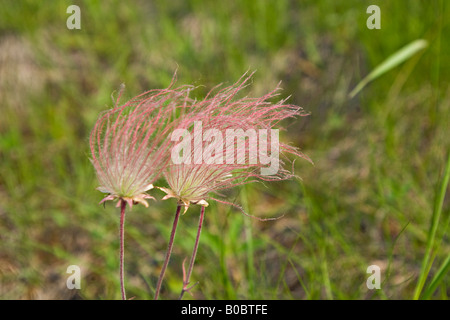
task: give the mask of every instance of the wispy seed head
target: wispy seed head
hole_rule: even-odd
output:
[[[286,104],[284,100],[272,104],[270,100],[277,96],[278,87],[270,93],[258,98],[236,98],[251,77],[245,75],[234,84],[217,92],[211,91],[203,100],[195,101],[183,110],[183,114],[177,129],[184,129],[186,133],[182,140],[184,157],[182,163],[172,163],[165,169],[164,176],[170,188],[159,188],[168,194],[163,198],[177,198],[180,204],[184,205],[186,211],[189,204],[209,205],[206,200],[209,193],[231,188],[235,186],[259,180],[269,181],[284,180],[292,177],[294,173],[284,167],[285,162],[277,156],[281,156],[287,161],[286,153],[311,160],[296,148],[278,141],[278,135],[271,135],[273,131],[281,130],[280,121],[289,118],[308,115],[300,107]],[[268,155],[274,157],[275,152],[278,160],[276,170],[269,175],[264,174],[268,162],[261,159],[267,160]],[[236,136],[230,137],[230,133]]]
[[[154,198],[145,193],[153,187],[153,183],[158,177],[167,165],[170,155],[169,150],[170,142],[167,138],[176,122],[172,121],[174,117],[174,111],[180,104],[187,103],[190,87],[182,87],[174,90],[169,87],[168,89],[149,91],[134,98],[122,105],[118,106],[122,90],[116,102],[116,106],[100,115],[90,135],[90,146],[93,165],[100,185],[97,190],[108,194],[101,202],[118,199],[118,207],[122,201],[126,201],[130,206],[137,203],[148,205],[145,199]]]

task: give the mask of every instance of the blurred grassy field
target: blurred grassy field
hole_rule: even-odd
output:
[[[411,299],[418,296],[435,299],[449,299],[449,258],[450,246],[448,234],[450,203],[444,177],[450,146],[450,25],[450,4],[446,1],[330,1],[169,1],[56,1],[48,2],[3,0],[0,7],[0,299],[120,299],[118,268],[118,238],[119,210],[112,205],[98,206],[101,197],[89,158],[88,137],[99,112],[111,107],[111,94],[124,82],[128,98],[150,89],[166,87],[178,67],[178,84],[203,85],[195,93],[199,98],[218,83],[231,84],[247,70],[257,70],[247,95],[258,96],[270,91],[282,80],[282,97],[290,97],[289,102],[303,107],[311,116],[286,123],[281,139],[297,146],[315,162],[314,166],[303,160],[294,162],[300,179],[266,185],[253,184],[227,192],[227,200],[243,205],[251,214],[263,217],[286,216],[278,221],[262,222],[248,218],[232,207],[214,203],[208,207],[192,280],[200,282],[185,299]],[[161,267],[176,206],[174,201],[157,201],[148,209],[137,206],[128,213],[125,228],[125,275],[127,296],[151,300]],[[172,257],[160,298],[176,299],[182,287],[181,262],[191,255],[200,208],[194,207],[181,218]],[[428,46],[371,83],[351,100],[348,95],[364,76],[397,50],[417,39],[426,39]],[[81,7],[81,30],[66,29],[67,7],[74,3]],[[368,30],[366,8],[373,3],[381,8],[381,30]],[[82,277],[80,290],[66,289],[67,266],[79,265]],[[381,290],[369,290],[366,285],[368,265],[381,267]],[[161,200],[163,193],[155,190],[152,194]],[[425,285],[418,285],[421,274]]]

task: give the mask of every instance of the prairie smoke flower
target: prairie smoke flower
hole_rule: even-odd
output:
[[[157,299],[166,268],[169,261],[176,229],[182,206],[185,214],[191,203],[201,205],[201,210],[194,248],[187,273],[183,265],[183,286],[179,299],[192,288],[189,283],[198,247],[205,209],[208,205],[207,199],[234,205],[228,202],[210,197],[210,193],[258,180],[271,181],[283,180],[292,177],[293,173],[283,167],[284,162],[278,157],[289,153],[310,160],[296,148],[279,142],[278,129],[273,129],[283,119],[306,115],[299,106],[285,104],[284,100],[274,104],[268,101],[277,95],[278,88],[259,98],[237,98],[238,94],[251,77],[244,74],[234,85],[225,88],[214,94],[212,90],[204,100],[194,102],[182,110],[185,114],[181,116],[176,130],[172,133],[171,140],[178,143],[171,148],[171,162],[164,171],[164,176],[169,188],[158,187],[167,194],[162,199],[174,198],[178,200],[177,208],[165,260],[157,285],[155,299]],[[269,153],[269,139],[270,141],[270,157]]]
[[[174,108],[181,103],[186,103],[189,90],[189,86],[176,89],[152,90],[138,96],[120,106],[117,106],[122,92],[120,93],[116,103],[116,107],[101,114],[96,123],[90,137],[90,145],[92,160],[100,186],[96,189],[108,194],[100,203],[110,200],[118,200],[117,208],[125,201],[131,207],[135,204],[140,203],[148,207],[147,199],[155,199],[145,193],[153,188],[153,184],[168,163],[169,157],[169,142],[167,138],[175,122],[172,121]]]
[[[176,198],[185,208],[185,213],[190,204],[208,205],[207,200],[209,193],[214,192],[257,180],[270,181],[284,180],[292,177],[293,173],[283,167],[284,161],[278,157],[289,153],[303,158],[312,161],[296,148],[279,142],[278,128],[274,129],[283,119],[306,115],[301,107],[285,104],[285,100],[273,104],[268,101],[277,96],[278,87],[271,92],[259,98],[236,98],[238,94],[253,75],[244,78],[245,74],[240,80],[233,85],[223,89],[214,95],[212,90],[204,100],[196,102],[189,106],[188,111],[184,116],[171,138],[176,142],[181,141],[172,148],[172,161],[164,172],[164,176],[170,188],[158,187],[167,194],[163,199]],[[177,156],[182,151],[183,157]]]
[[[119,94],[114,108],[101,114],[92,131],[90,137],[91,161],[95,169],[100,186],[96,189],[107,194],[100,203],[110,200],[118,200],[117,207],[121,207],[120,222],[120,279],[122,300],[126,299],[124,284],[124,230],[125,210],[127,203],[131,209],[134,204],[140,203],[147,207],[148,205],[146,199],[155,199],[145,192],[153,188],[153,183],[168,163],[170,142],[167,138],[176,122],[172,120],[175,108],[186,103],[188,99],[189,86],[173,89],[169,89],[149,91],[134,98],[119,107],[119,102],[123,89]]]

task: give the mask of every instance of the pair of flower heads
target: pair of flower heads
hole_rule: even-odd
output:
[[[124,231],[125,209],[139,203],[148,207],[147,199],[156,199],[147,193],[162,175],[168,187],[156,187],[167,194],[161,199],[176,198],[177,206],[168,247],[155,292],[155,300],[158,299],[166,269],[169,263],[180,213],[183,206],[185,214],[191,204],[201,205],[197,235],[187,273],[183,265],[183,287],[180,298],[193,287],[189,285],[199,241],[207,199],[236,206],[247,215],[241,208],[229,202],[211,197],[212,193],[254,181],[272,181],[289,179],[294,173],[284,168],[284,161],[279,157],[290,154],[312,161],[295,147],[280,142],[278,125],[283,119],[306,115],[300,107],[288,104],[283,100],[275,103],[269,101],[278,95],[279,87],[259,98],[240,97],[241,91],[249,82],[253,74],[246,73],[234,84],[225,88],[215,87],[201,100],[191,98],[190,94],[194,87],[187,85],[174,88],[175,76],[168,88],[148,91],[120,105],[123,87],[115,101],[115,107],[100,114],[91,133],[90,140],[91,158],[100,185],[97,189],[107,194],[100,203],[110,200],[118,200],[117,207],[121,207],[120,224],[120,279],[122,299],[126,299],[124,280]]]
[[[210,197],[210,194],[253,181],[268,181],[283,180],[292,177],[293,173],[283,167],[284,163],[280,156],[284,158],[289,154],[311,160],[296,148],[279,141],[279,122],[287,118],[307,115],[302,108],[294,105],[286,104],[284,99],[274,104],[269,101],[278,95],[279,87],[259,98],[239,97],[243,88],[247,86],[253,75],[246,73],[233,85],[220,89],[220,85],[214,88],[201,100],[191,98],[190,94],[195,87],[186,85],[174,88],[175,76],[168,88],[151,90],[135,97],[123,104],[119,103],[123,92],[123,86],[115,102],[115,107],[100,114],[90,137],[91,160],[96,172],[99,183],[98,190],[107,194],[100,203],[110,200],[118,200],[118,208],[123,203],[132,206],[139,203],[148,207],[147,199],[155,199],[146,192],[154,188],[154,183],[163,175],[168,187],[156,187],[167,193],[162,199],[174,198],[178,200],[178,204],[184,206],[184,213],[192,203],[208,207],[208,199],[224,202]]]

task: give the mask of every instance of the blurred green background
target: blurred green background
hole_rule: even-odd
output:
[[[447,299],[450,293],[448,224],[450,207],[445,173],[450,147],[450,27],[450,3],[443,1],[280,0],[274,1],[50,1],[2,0],[0,10],[0,299],[120,299],[118,249],[119,210],[109,203],[104,207],[97,204],[102,198],[89,157],[88,138],[99,112],[112,106],[111,94],[125,82],[127,98],[153,88],[166,88],[178,67],[178,84],[202,85],[194,94],[200,98],[217,84],[231,85],[246,71],[258,70],[245,93],[253,97],[269,92],[281,81],[281,97],[311,112],[310,116],[287,122],[281,139],[301,148],[314,162],[314,166],[299,158],[295,163],[295,171],[302,179],[251,185],[226,192],[226,200],[242,205],[252,215],[264,217],[286,216],[270,223],[248,218],[232,207],[213,203],[207,210],[192,280],[200,283],[184,299],[411,299],[416,298]],[[151,300],[162,263],[176,206],[175,200],[153,202],[149,210],[139,205],[128,211],[125,229],[125,274],[127,297]],[[191,255],[200,208],[193,206],[180,220],[172,256],[160,298],[177,299],[182,285],[182,261]],[[348,93],[379,64],[406,45],[418,39],[425,39],[429,45],[371,82],[352,99]],[[81,10],[81,30],[68,30],[66,8],[75,3]],[[374,4],[381,8],[381,30],[367,29],[367,6]],[[69,290],[66,286],[68,265],[81,267],[81,290]],[[367,289],[369,265],[379,265],[381,272],[381,289]],[[164,194],[156,189],[152,194],[160,200]]]

